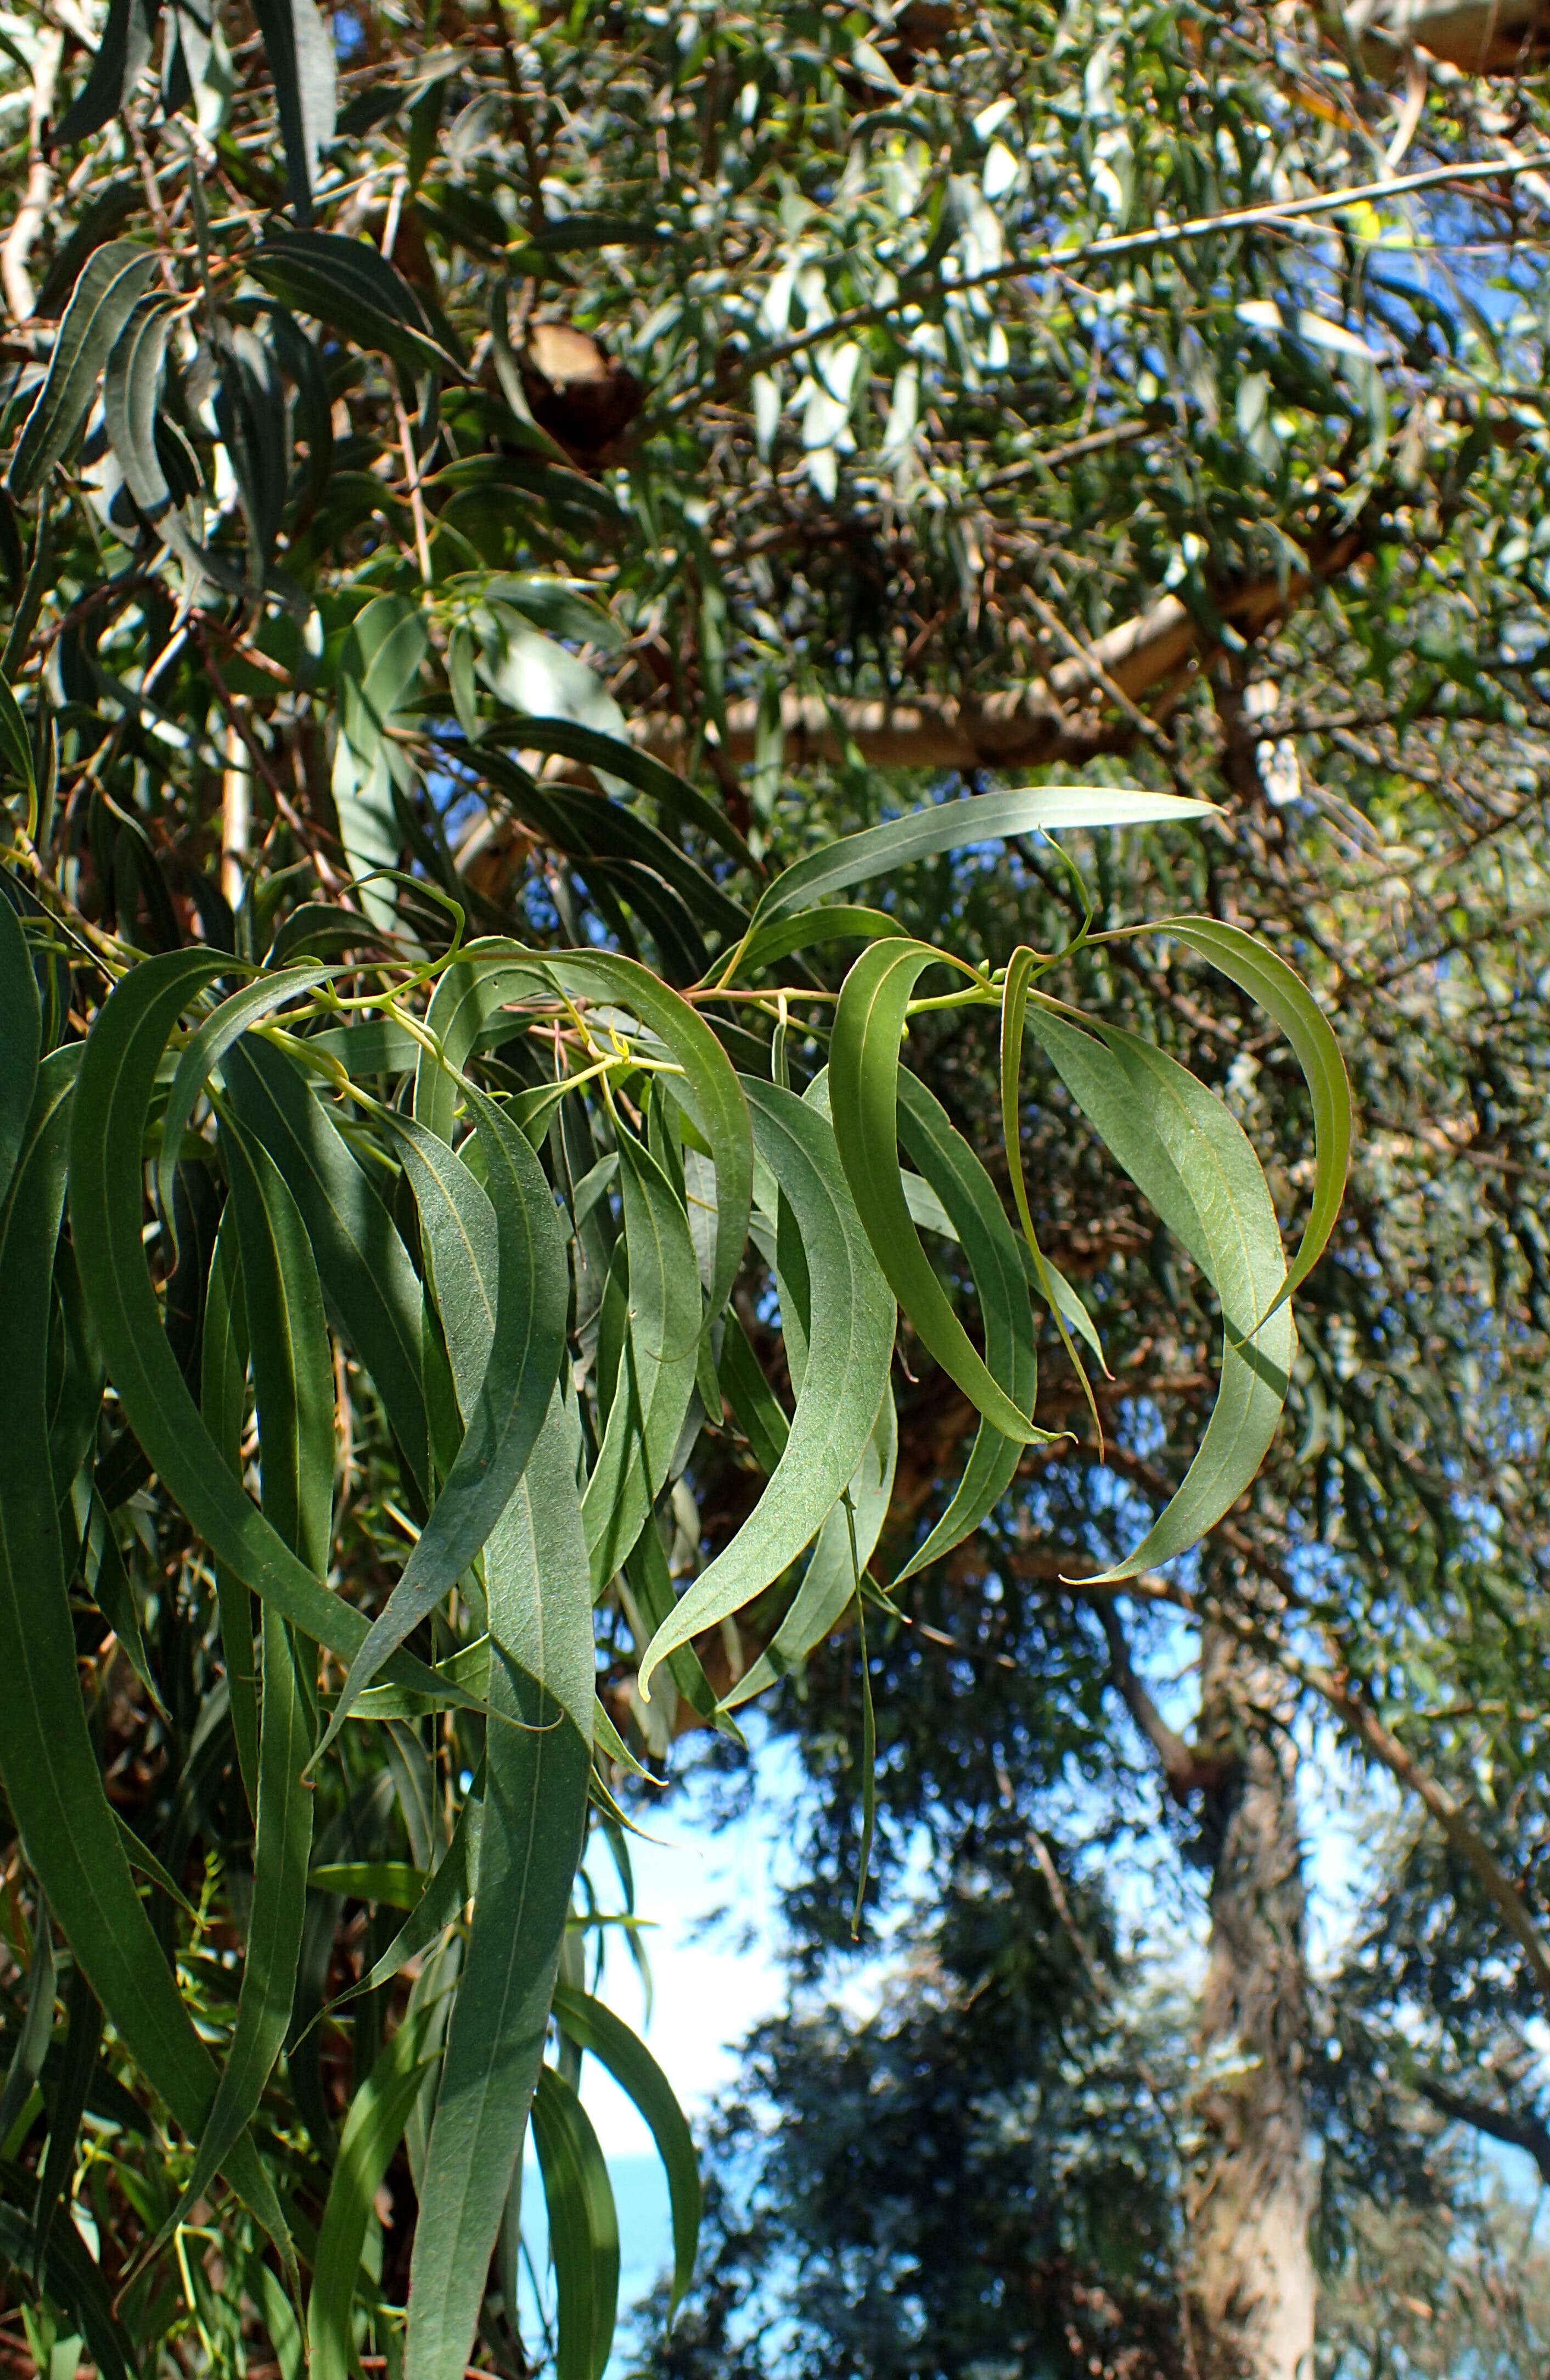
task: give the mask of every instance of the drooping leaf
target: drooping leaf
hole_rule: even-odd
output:
[[[629,1264],[629,1309],[620,1378],[582,1508],[594,1584],[600,1590],[627,1559],[664,1484],[696,1385],[702,1294],[686,1215],[662,1169],[642,1145],[622,1131],[619,1136],[620,1179]]]
[[[135,2350],[115,2313],[108,2283],[73,2223],[52,2224],[41,2261],[44,2284],[54,2301],[79,2326],[78,2335],[104,2380],[138,2380]],[[33,2177],[23,2168],[0,2164],[0,2179],[12,2203],[0,2202],[0,2258],[18,2273],[31,2270],[35,2252],[33,2227],[19,2210],[30,2192]]]
[[[572,719],[525,718],[511,738],[523,748],[575,759],[604,775],[621,779],[656,800],[668,816],[705,832],[745,867],[757,867],[746,843],[724,812],[689,783],[649,754]]]
[[[178,1060],[163,1120],[162,1147],[156,1172],[157,1201],[176,1248],[176,1230],[173,1213],[173,1183],[185,1129],[209,1078],[233,1043],[249,1027],[328,976],[331,971],[326,965],[310,963],[252,981],[226,998],[199,1025]]]
[[[337,82],[333,31],[314,0],[254,0],[254,15],[263,38],[266,55],[274,84],[291,200],[298,224],[307,225],[310,219],[312,194],[320,155],[333,137]]]
[[[1218,1395],[1204,1439],[1178,1490],[1135,1549],[1103,1577],[1116,1582],[1185,1551],[1222,1518],[1253,1479],[1274,1436],[1285,1400],[1296,1342],[1290,1306],[1277,1301],[1287,1273],[1277,1220],[1262,1169],[1245,1135],[1220,1099],[1171,1057],[1120,1027],[1095,1023],[1082,1031],[1035,999],[1026,1023],[1109,1149],[1205,1275],[1221,1303],[1226,1340]]]
[[[664,2073],[638,2037],[600,2000],[563,1981],[555,1984],[553,2009],[563,2031],[581,2047],[595,2054],[636,2106],[652,2132],[668,2180],[674,2247],[674,2264],[670,2300],[669,2322],[692,2280],[702,2206],[702,2194],[696,2156],[689,2126]]]
[[[383,352],[413,374],[430,369],[455,379],[463,376],[462,365],[433,334],[423,306],[402,274],[367,241],[336,234],[302,231],[272,235],[253,254],[250,269],[262,285],[297,312],[312,315],[364,347]]]
[[[45,2262],[56,2213],[68,2190],[75,2165],[79,2128],[87,2107],[103,2034],[103,2011],[82,1967],[73,1969],[67,1991],[67,2029],[63,2053],[49,2105],[48,2146],[40,2176],[34,2216],[34,2256],[39,2264]]]
[[[784,1572],[820,1528],[861,1462],[887,1388],[895,1324],[894,1305],[845,1184],[832,1130],[821,1114],[779,1087],[744,1078],[758,1156],[769,1166],[793,1218],[810,1281],[811,1331],[805,1365],[784,1451],[757,1504],[731,1541],[683,1594],[672,1621],[658,1629],[640,1664],[641,1691],[647,1694],[651,1672],[670,1650],[734,1612]]]
[[[64,148],[75,145],[105,125],[128,99],[151,58],[156,25],[160,15],[160,0],[112,0],[99,47],[86,82],[57,128],[54,140]]]
[[[217,2095],[177,2208],[163,2228],[164,2237],[200,2197],[255,2114],[288,2030],[300,1953],[312,1830],[312,1796],[302,1779],[316,1736],[315,1657],[272,1606],[263,1613],[263,1675],[257,1772],[253,1891],[236,2019]],[[302,1218],[267,1152],[234,1129],[224,1136],[240,1248],[258,1415],[264,1511],[278,1532],[314,1573],[326,1572],[332,1520],[333,1399],[332,1362],[316,1269]]]
[[[435,2006],[428,2003],[402,2022],[352,2100],[342,2131],[316,2248],[309,2317],[309,2363],[313,2380],[349,2380],[352,2365],[351,2312],[373,2202],[421,2087],[430,2062],[423,2054]]]
[[[1351,1095],[1342,1053],[1331,1026],[1305,984],[1278,954],[1241,929],[1214,919],[1176,917],[1161,921],[1154,930],[1177,936],[1244,990],[1280,1026],[1297,1057],[1308,1087],[1314,1111],[1315,1174],[1309,1214],[1296,1257],[1278,1293],[1278,1303],[1290,1295],[1308,1275],[1327,1245],[1341,1206],[1353,1135]]]
[[[905,1068],[899,1075],[900,1132],[905,1147],[945,1207],[965,1252],[985,1323],[987,1366],[1018,1409],[1032,1412],[1036,1395],[1036,1344],[1019,1246],[985,1168],[926,1087]],[[967,1468],[947,1509],[893,1585],[919,1572],[967,1537],[994,1508],[1014,1476],[1023,1451],[982,1417]]]
[[[0,2096],[0,2140],[7,2137],[37,2084],[53,2034],[58,1973],[45,1896],[39,1902],[29,1966],[26,2008]]]
[[[735,1709],[790,1672],[832,1633],[857,1593],[857,1574],[871,1560],[887,1516],[894,1478],[899,1431],[891,1388],[884,1395],[872,1435],[846,1492],[824,1522],[798,1590],[769,1643],[721,1700],[722,1709]]]
[[[401,1577],[353,1662],[323,1740],[334,1740],[357,1695],[478,1552],[511,1499],[544,1422],[563,1351],[569,1293],[563,1247],[551,1193],[527,1139],[486,1095],[470,1086],[466,1093],[474,1115],[497,1222],[499,1295],[493,1340],[462,1446]]]
[[[862,954],[847,978],[836,1009],[830,1049],[829,1087],[836,1141],[855,1205],[886,1277],[926,1348],[994,1428],[1019,1445],[1047,1439],[999,1384],[970,1341],[922,1246],[904,1196],[898,1154],[899,1052],[908,1005],[920,976],[938,956],[924,943],[878,942]],[[1017,1295],[1023,1297],[1020,1265]]]
[[[41,1007],[30,953],[17,913],[0,889],[0,1050],[5,1051],[0,1072],[0,1205],[4,1202],[27,1128],[37,1079],[42,1033]]]
[[[156,435],[167,346],[176,324],[175,300],[166,296],[140,298],[108,354],[103,382],[104,421],[110,443],[133,501],[161,540],[192,570],[227,593],[244,594],[247,581],[241,568],[204,548],[169,481]]]
[[[9,1804],[36,1872],[75,1955],[128,2052],[186,2131],[198,2137],[215,2095],[217,2078],[139,1899],[117,1824],[106,1799],[78,1682],[76,1645],[54,1499],[35,1492],[48,1474],[44,1394],[49,1285],[65,1192],[72,1098],[84,1065],[79,1047],[67,1047],[43,1061],[24,1147],[0,1228],[0,1658],[8,1683],[6,1725],[0,1732],[0,1764]],[[229,2178],[277,2242],[288,2246],[286,2227],[268,2176],[248,2144],[238,2143],[226,2162]]]
[[[573,2087],[554,2069],[541,2069],[533,2107],[534,2130],[545,2194],[558,2305],[557,2380],[600,2380],[610,2356],[616,2313],[620,2258],[617,2217],[606,2165],[590,2123]]]
[[[720,1040],[693,1007],[637,963],[613,953],[583,952],[533,954],[510,942],[492,941],[473,943],[442,976],[426,1020],[454,1068],[462,1066],[484,1021],[511,1000],[553,998],[557,986],[574,996],[607,1005],[639,1019],[683,1071],[685,1099],[715,1165],[717,1188],[715,1253],[707,1311],[715,1316],[725,1303],[744,1251],[752,1192],[752,1153],[748,1112],[737,1075]],[[452,1076],[427,1053],[416,1076],[415,1114],[447,1137],[457,1095]]]
[[[224,1058],[228,1095],[239,1120],[268,1149],[304,1214],[326,1296],[372,1378],[409,1470],[422,1489],[429,1489],[428,1425],[421,1375],[420,1287],[403,1241],[374,1187],[300,1071],[272,1046],[257,1036],[234,1043]]]
[[[573,1426],[556,1390],[546,1426],[485,1554],[492,1648],[488,1693],[491,1710],[508,1724],[489,1724],[478,1886],[462,1983],[453,2015],[423,2174],[411,2280],[406,2369],[411,2380],[456,2380],[467,2361],[486,2279],[540,2068],[551,1993],[582,1841],[590,1767],[594,1664],[590,1575],[576,1490]]]
[[[226,1466],[201,1419],[163,1329],[141,1242],[141,1147],[155,1070],[176,1016],[188,1000],[225,966],[220,954],[188,950],[143,960],[117,987],[98,1015],[81,1061],[71,1134],[70,1208],[77,1257],[112,1377],[131,1425],[151,1464],[216,1558],[314,1640],[348,1661],[365,1641],[368,1625],[347,1602],[331,1593],[256,1509]],[[431,1676],[422,1664],[403,1655],[399,1675],[424,1684]]]
[[[1022,1228],[1026,1260],[1034,1283],[1052,1312],[1065,1349],[1091,1412],[1100,1448],[1103,1442],[1102,1423],[1095,1397],[1072,1340],[1072,1328],[1081,1330],[1086,1314],[1078,1302],[1075,1317],[1072,1313],[1072,1295],[1049,1263],[1038,1241],[1029,1204],[1022,1153],[1019,1098],[1028,992],[1036,970],[1035,953],[1024,947],[1015,951],[1006,971],[1001,1007],[1000,1098],[1003,1139],[1012,1193]],[[1089,1321],[1082,1334],[1096,1345],[1096,1334]]]
[[[241,1477],[248,1355],[246,1308],[234,1209],[223,1218],[208,1281],[202,1345],[200,1407],[212,1440],[229,1471]],[[259,1719],[257,1651],[251,1592],[246,1583],[217,1562],[216,1578],[222,1646],[234,1738],[249,1811],[256,1811],[259,1778]]]
[[[134,306],[156,272],[156,255],[131,241],[113,241],[94,251],[84,267],[60,324],[45,380],[24,423],[6,481],[12,495],[23,502],[34,492],[54,463],[65,454],[86,418],[98,375]]]
[[[24,818],[29,836],[35,836],[38,831],[38,786],[35,761],[26,724],[10,687],[0,678],[0,765],[22,785]]]

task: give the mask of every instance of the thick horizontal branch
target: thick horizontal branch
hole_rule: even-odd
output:
[[[1169,593],[1138,616],[1108,631],[1039,677],[983,697],[924,696],[906,700],[786,695],[781,716],[786,766],[841,764],[854,746],[867,767],[880,771],[969,771],[1069,764],[1074,766],[1132,746],[1139,731],[1131,716],[1115,717],[1110,694],[1133,706],[1206,655],[1208,636],[1188,606]],[[1310,561],[1302,571],[1247,583],[1220,600],[1221,613],[1240,634],[1252,638],[1294,604],[1318,581],[1345,568],[1362,548],[1354,530]],[[632,738],[651,754],[685,773],[693,765],[696,730],[682,718],[647,716],[632,723]],[[719,756],[735,771],[754,761],[760,705],[749,699],[730,705]]]

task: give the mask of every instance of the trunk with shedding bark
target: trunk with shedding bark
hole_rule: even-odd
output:
[[[1316,2285],[1308,2234],[1314,2192],[1302,2094],[1307,2011],[1304,1936],[1305,1904],[1292,1752],[1275,1718],[1281,1689],[1260,1663],[1225,1634],[1208,1630],[1203,1648],[1202,1742],[1222,1760],[1221,1778],[1205,1791],[1202,1822],[1212,1864],[1210,1954],[1201,2014],[1202,2082],[1195,2110],[1205,2137],[1189,2193],[1191,2281],[1201,2380],[1313,2380]]]

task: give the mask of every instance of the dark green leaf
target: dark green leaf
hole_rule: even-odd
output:
[[[42,1026],[37,984],[26,939],[14,907],[0,891],[0,1047],[6,1058],[0,1068],[0,1206],[8,1191],[32,1104],[38,1072]]]
[[[666,2077],[638,2037],[599,1999],[562,1981],[554,1986],[554,2012],[563,2029],[578,2046],[594,2053],[629,2096],[652,2131],[668,2179],[674,2245],[674,2266],[670,2301],[670,2322],[692,2279],[702,2204],[697,2162],[689,2126]]]
[[[835,1135],[852,1194],[883,1271],[926,1348],[981,1413],[1003,1436],[1022,1445],[1047,1439],[999,1384],[968,1338],[919,1240],[904,1195],[898,1155],[899,1051],[908,1007],[917,978],[939,955],[924,943],[877,942],[861,956],[848,977],[837,1005],[830,1048],[829,1085]],[[1017,1294],[1025,1303],[1019,1265]]]
[[[620,2258],[617,2217],[606,2165],[590,2124],[572,2086],[551,2068],[541,2069],[533,2108],[534,2129],[545,2193],[559,2309],[556,2380],[601,2380],[611,2350],[616,2313]]]
[[[810,1342],[786,1448],[757,1506],[732,1540],[684,1593],[670,1623],[659,1628],[641,1663],[640,1684],[646,1694],[651,1671],[670,1650],[735,1611],[781,1574],[817,1532],[861,1463],[888,1386],[895,1324],[894,1305],[846,1186],[832,1130],[821,1114],[778,1086],[744,1080],[759,1160],[769,1168],[795,1226],[810,1280]]]
[[[33,493],[55,461],[65,454],[86,418],[98,375],[135,304],[156,273],[155,254],[128,241],[114,241],[96,250],[87,261],[61,322],[45,380],[23,426],[6,483],[14,496],[23,501]]]

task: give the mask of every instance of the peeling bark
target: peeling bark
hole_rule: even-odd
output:
[[[1205,2140],[1188,2193],[1192,2294],[1201,2342],[1202,2380],[1313,2380],[1316,2285],[1308,2235],[1313,2199],[1302,2082],[1307,2028],[1303,1883],[1292,1757],[1284,1735],[1271,1722],[1285,1688],[1266,1666],[1224,1632],[1212,1629],[1204,1636],[1202,1738],[1232,1759],[1221,1783],[1205,1795],[1202,1833],[1212,1865],[1210,1955],[1199,2029],[1205,2073],[1195,2106]]]

